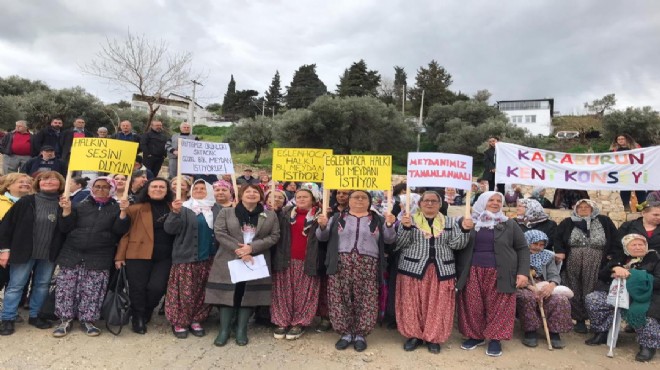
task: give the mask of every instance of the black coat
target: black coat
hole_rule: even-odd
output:
[[[9,264],[15,263],[17,264],[26,263],[32,258],[33,244],[33,234],[35,223],[35,218],[36,204],[35,195],[26,195],[19,199],[7,213],[0,224],[0,246],[11,249]],[[63,240],[63,235],[56,226],[52,237],[49,255],[49,261],[54,262],[60,252]],[[61,208],[59,212],[61,215]]]
[[[66,267],[74,267],[81,262],[85,263],[86,268],[92,270],[107,270],[112,268],[117,244],[122,235],[128,231],[130,224],[129,216],[122,220],[119,216],[120,212],[118,203],[112,198],[107,205],[100,207],[90,196],[78,204],[67,217],[59,216],[58,228],[61,232],[66,234],[66,239],[57,260],[58,265]]]
[[[46,145],[52,146],[55,150],[56,158],[61,158],[62,150],[61,146],[60,141],[61,132],[57,132],[51,127],[44,128],[32,137],[32,143],[31,148],[32,156],[35,157],[40,156],[41,148]]]
[[[519,223],[518,224],[523,232],[524,233],[531,230],[536,230],[544,232],[548,237],[548,241],[545,249],[552,250],[554,251],[554,242],[557,230],[557,223],[554,221],[549,219],[547,220],[531,226],[533,227],[528,227],[523,224]]]
[[[166,151],[165,146],[168,140],[168,138],[166,134],[162,132],[157,132],[151,129],[140,137],[140,148],[142,151],[145,159],[151,157],[161,158],[165,158],[167,152]]]
[[[280,238],[278,242],[271,251],[273,271],[278,272],[283,271],[290,266],[291,256],[291,231],[290,214],[293,206],[287,206],[279,213],[280,231]],[[306,275],[315,276],[319,273],[319,242],[316,236],[316,230],[318,227],[318,223],[314,222],[308,231],[307,243],[307,247],[304,264],[304,271]]]
[[[484,171],[481,178],[487,180],[491,183],[493,183],[495,179],[495,174],[491,170],[495,169],[496,165],[495,148],[490,146],[484,153]]]
[[[37,172],[41,170],[42,171],[47,168],[52,171],[55,171],[59,173],[64,177],[66,177],[67,171],[67,164],[59,158],[53,158],[52,160],[46,161],[39,155],[39,156],[33,158],[28,161],[21,167],[20,171],[33,177],[35,177]]]
[[[619,227],[617,239],[620,240],[626,235],[633,233],[639,234],[643,236],[647,239],[648,245],[650,250],[655,250],[660,253],[660,226],[656,226],[651,237],[649,238],[643,225],[642,216],[636,220],[625,222]]]
[[[69,163],[71,149],[74,137],[73,129],[68,129],[60,134],[60,145],[62,152],[61,158],[67,163]],[[84,129],[84,136],[87,138],[96,136],[90,131]]]

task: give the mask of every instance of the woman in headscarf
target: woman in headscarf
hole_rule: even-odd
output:
[[[219,180],[213,183],[213,191],[215,202],[214,208],[217,208],[218,213],[220,209],[229,207],[233,207],[234,197],[234,192],[232,184],[230,182],[223,180]]]
[[[115,190],[114,180],[109,177],[96,177],[91,184],[91,194],[73,209],[71,200],[65,199],[60,201],[63,211],[59,218],[58,227],[61,233],[67,234],[64,244],[56,262],[59,266],[59,273],[56,279],[55,315],[61,320],[53,333],[54,337],[64,337],[70,332],[73,319],[78,319],[87,336],[99,336],[100,330],[94,325],[100,316],[116,249],[117,241],[128,231],[130,224],[126,211],[129,205],[128,200],[116,201],[112,196]]]
[[[636,356],[636,360],[642,362],[650,361],[654,356],[656,351],[660,346],[660,254],[654,250],[649,250],[646,238],[642,235],[636,234],[627,234],[622,240],[624,255],[619,256],[607,262],[600,271],[598,289],[586,296],[586,306],[594,336],[584,343],[591,345],[607,344],[608,331],[612,326],[614,307],[607,303],[607,293],[614,277],[624,279],[630,298],[629,310],[624,310],[622,317],[637,333],[637,340],[641,348]]]
[[[213,236],[213,227],[214,215],[213,210],[214,200],[209,197],[206,182],[201,179],[194,182],[191,194],[191,198],[185,201],[175,200],[172,204],[172,211],[165,220],[164,231],[175,236],[172,253],[172,265],[169,276],[165,305],[165,315],[171,324],[174,336],[180,339],[186,338],[189,332],[198,337],[204,336],[205,332],[201,324],[206,320],[212,307],[204,303],[204,290],[216,249]]]
[[[463,200],[461,196],[458,192],[456,188],[448,187],[445,190],[445,192],[444,201],[449,205],[463,205]]]
[[[215,237],[220,246],[213,263],[206,288],[206,303],[220,305],[220,331],[214,342],[215,346],[224,346],[229,338],[231,322],[235,311],[237,312],[236,343],[240,346],[248,345],[247,331],[248,321],[255,306],[265,306],[271,303],[271,277],[233,284],[231,280],[228,263],[238,258],[249,266],[253,263],[253,257],[262,254],[270,270],[270,248],[279,240],[280,234],[279,222],[274,212],[263,209],[264,196],[260,187],[254,184],[246,184],[241,187],[238,196],[239,202],[235,208],[222,208],[214,224]]]
[[[523,198],[520,185],[514,184],[505,184],[505,192],[504,194],[505,198],[505,202],[508,207],[515,207],[518,200]]]
[[[568,295],[554,294],[555,289],[561,284],[560,272],[554,258],[554,253],[546,249],[546,243],[550,240],[546,234],[538,230],[530,230],[524,233],[530,252],[530,265],[536,285],[530,283],[527,287],[518,289],[516,295],[517,315],[524,333],[522,343],[527,347],[537,347],[537,331],[542,325],[542,319],[539,308],[539,301],[543,301],[543,307],[549,331],[551,344],[554,349],[563,349],[565,345],[559,334],[571,331],[573,324],[571,318],[571,308]]]
[[[601,264],[605,262],[607,257],[617,255],[620,245],[616,239],[617,233],[616,227],[610,218],[600,214],[600,210],[594,201],[584,199],[577,202],[571,215],[559,224],[555,238],[554,249],[557,259],[564,260],[562,280],[575,294],[571,300],[572,318],[577,321],[574,330],[579,333],[587,333],[586,322],[587,314],[584,304],[585,297],[594,290],[598,277],[598,272]]]
[[[557,227],[557,223],[549,218],[541,204],[537,200],[529,198],[531,199],[519,199],[516,210],[517,214],[515,220],[523,231],[536,230],[542,231],[548,238],[545,245],[546,249],[553,250],[555,236]]]
[[[326,263],[328,278],[328,295],[330,319],[333,327],[341,336],[335,347],[339,350],[345,350],[352,342],[356,351],[361,352],[367,348],[366,337],[375,326],[378,314],[378,302],[379,284],[385,266],[384,245],[395,242],[396,236],[394,225],[396,218],[388,212],[384,218],[371,210],[371,193],[363,190],[354,190],[349,197],[349,208],[343,212],[335,215],[329,220],[326,214],[322,213],[318,219],[319,227],[315,233],[319,241],[328,241]]]
[[[271,320],[277,327],[274,332],[274,338],[279,339],[285,338],[291,340],[299,338],[304,333],[304,328],[310,325],[316,313],[319,300],[319,294],[320,280],[318,274],[318,241],[316,237],[317,219],[321,211],[317,199],[312,191],[306,188],[301,188],[295,193],[296,205],[285,207],[280,216],[280,239],[273,252],[273,299],[271,307]]]
[[[541,204],[542,208],[548,208],[550,209],[555,208],[551,201],[549,200],[545,197],[546,191],[547,190],[543,187],[535,187],[533,190],[530,198],[535,200],[539,202]]]
[[[529,251],[524,235],[517,223],[505,216],[502,210],[504,195],[497,192],[489,191],[480,195],[473,208],[472,217],[475,223],[474,231],[471,232],[470,243],[466,248],[456,253],[457,257],[458,321],[460,332],[467,338],[460,347],[466,350],[472,350],[489,340],[486,354],[490,356],[502,356],[501,340],[510,340],[513,334],[516,300],[516,288],[527,287],[530,262]]]
[[[399,261],[396,289],[396,318],[399,332],[408,339],[404,345],[404,350],[411,351],[426,342],[431,353],[439,353],[442,345],[449,337],[452,331],[455,308],[455,286],[456,276],[454,251],[466,248],[473,225],[472,219],[463,219],[451,218],[440,214],[441,198],[439,194],[433,191],[425,191],[419,202],[419,211],[413,215],[404,215],[397,234],[396,249],[401,250],[401,257]]]

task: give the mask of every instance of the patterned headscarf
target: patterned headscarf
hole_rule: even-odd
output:
[[[472,211],[472,217],[475,222],[475,230],[478,231],[483,228],[493,229],[495,225],[504,222],[509,219],[501,210],[495,213],[486,210],[486,205],[490,198],[497,195],[501,197],[503,205],[504,203],[504,195],[498,192],[492,191],[482,193],[474,204]]]
[[[308,235],[309,230],[315,221],[317,220],[321,213],[321,209],[318,205],[318,200],[310,189],[302,187],[295,192],[297,193],[301,191],[308,192],[312,197],[312,206],[307,212],[305,219],[303,230],[302,232],[304,236]],[[296,223],[298,212],[298,207],[297,205],[291,208],[289,221],[292,226]]]
[[[530,266],[536,270],[538,276],[543,270],[543,266],[545,266],[554,259],[554,253],[545,249],[541,251],[536,253],[531,253],[530,249]],[[548,236],[544,232],[537,230],[530,230],[524,233],[528,246],[532,244],[537,242],[542,241],[548,242]]]
[[[370,191],[370,192],[372,200],[372,209],[382,215],[384,214],[386,204],[385,193],[379,190]]]
[[[531,197],[537,199],[541,198],[541,193],[546,190],[544,187],[535,187],[532,192],[531,195]]]
[[[518,203],[525,206],[525,211],[524,215],[516,217],[516,221],[520,224],[522,224],[529,228],[537,224],[548,220],[548,216],[545,212],[541,204],[537,200],[533,199],[519,199]]]
[[[600,209],[594,201],[587,199],[581,199],[576,202],[571,213],[571,218],[574,222],[578,223],[582,223],[582,222],[586,223],[586,231],[590,230],[591,221],[597,217],[600,213]],[[577,214],[577,207],[583,203],[588,204],[592,209],[591,215],[586,217],[582,217]]]
[[[632,233],[634,234],[629,234],[625,235],[622,239],[623,250],[626,256],[630,256],[630,253],[628,249],[628,244],[636,239],[642,240],[646,246],[646,251],[648,254],[648,240],[642,235]],[[643,258],[643,257],[635,257],[626,265],[629,266],[636,263],[640,262]]]
[[[215,182],[214,181],[213,185],[213,189],[221,188],[225,188],[229,189],[230,193],[230,200],[233,201],[234,199],[234,191],[233,187],[231,183],[225,180],[219,180]]]
[[[193,186],[199,183],[203,183],[207,189],[207,197],[202,199],[196,199],[191,196],[189,199],[183,202],[183,207],[187,208],[193,211],[197,216],[201,213],[204,217],[207,224],[209,228],[213,229],[213,215],[212,208],[215,203],[212,192],[209,191],[209,185],[206,181],[202,179],[197,179],[193,184]],[[192,195],[192,188],[191,193]]]
[[[309,183],[303,183],[300,187],[299,189],[306,189],[310,191],[311,191],[312,195],[315,200],[315,201],[320,202],[322,201],[322,193],[320,190],[319,186],[315,183],[307,182]]]

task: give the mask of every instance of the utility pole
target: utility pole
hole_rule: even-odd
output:
[[[424,95],[425,91],[423,89],[422,93],[420,109],[420,113],[418,125],[417,140],[417,152],[421,151],[420,150],[420,147],[421,133],[423,125],[423,113]]]
[[[189,113],[188,122],[190,123],[191,127],[191,133],[192,131],[192,127],[194,127],[194,115],[196,106],[196,102],[195,98],[196,94],[196,86],[198,85],[203,86],[203,84],[195,80],[190,80],[193,85],[192,99],[191,103],[189,107]]]
[[[405,83],[402,87],[402,114],[405,118],[405,102],[406,98],[405,95],[406,87]]]
[[[265,98],[262,102],[262,117],[265,117]]]

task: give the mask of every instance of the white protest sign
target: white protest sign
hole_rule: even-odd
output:
[[[472,157],[458,154],[427,152],[412,152],[408,153],[407,176],[407,184],[411,187],[450,187],[468,190],[471,188],[472,178]]]
[[[187,174],[233,174],[234,170],[232,158],[229,144],[181,139],[181,143],[177,153],[180,157],[180,173]]]

